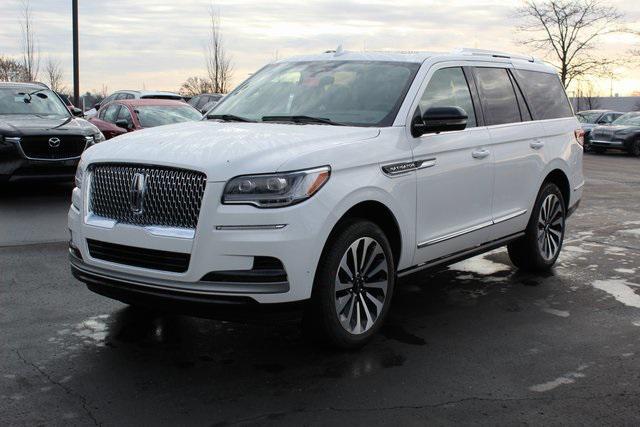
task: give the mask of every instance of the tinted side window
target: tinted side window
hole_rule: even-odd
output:
[[[435,71],[431,78],[419,103],[419,107],[422,114],[432,107],[460,107],[468,114],[467,128],[475,127],[477,122],[470,92],[464,73],[460,67],[446,68]]]
[[[201,96],[195,96],[191,98],[187,103],[195,108],[197,108],[197,104],[199,103]]]
[[[197,103],[195,107],[196,108],[199,110],[206,104],[209,102],[209,97],[205,96],[201,96]]]
[[[117,120],[126,120],[129,126],[133,125],[132,117],[130,112],[128,108],[122,106],[117,116]]]
[[[103,115],[102,120],[113,123],[115,123],[118,111],[120,107],[120,106],[116,104],[111,104],[106,110]]]
[[[563,87],[557,75],[548,73],[532,71],[515,70],[516,76],[525,93],[529,105],[533,110],[536,120],[553,119],[573,116],[572,109]]]
[[[507,69],[501,68],[483,68],[479,67],[475,69],[481,100],[485,114],[485,121],[487,125],[495,125],[519,122],[521,121],[520,111],[514,89],[510,80]]]

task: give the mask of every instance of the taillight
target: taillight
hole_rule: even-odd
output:
[[[574,132],[574,133],[576,140],[579,144],[579,145],[584,146],[584,137],[585,133],[583,129],[576,129]]]

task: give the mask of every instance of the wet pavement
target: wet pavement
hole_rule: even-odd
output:
[[[70,276],[63,233],[53,227],[66,219],[67,187],[44,187],[31,196],[13,188],[0,193],[0,325],[0,425],[73,424],[88,425],[183,424],[225,426],[229,425],[430,424],[640,424],[640,159],[614,154],[585,156],[587,182],[582,206],[570,220],[565,246],[557,267],[545,277],[521,274],[512,267],[503,249],[455,265],[435,274],[414,276],[400,283],[388,323],[372,344],[357,352],[338,352],[320,347],[301,336],[297,322],[236,324],[137,310],[93,294]],[[15,236],[31,243],[19,246]],[[7,235],[8,224],[19,228]],[[52,218],[42,224],[44,212]]]

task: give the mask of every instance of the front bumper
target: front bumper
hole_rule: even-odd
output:
[[[214,319],[239,321],[268,318],[285,319],[300,317],[305,307],[304,301],[290,303],[260,304],[254,299],[247,296],[225,295],[230,286],[238,287],[238,283],[223,283],[207,282],[189,283],[153,280],[148,278],[128,276],[116,272],[90,266],[85,263],[74,250],[70,250],[69,256],[72,273],[76,279],[86,284],[89,290],[99,294],[128,304],[144,306],[160,310]],[[283,291],[288,288],[288,283],[279,283],[257,289],[257,284],[245,284],[246,291],[257,292]]]
[[[6,141],[0,141],[0,181],[20,181],[44,179],[49,180],[70,180],[74,177],[79,158],[64,160],[38,160],[26,158],[19,147],[18,143]]]

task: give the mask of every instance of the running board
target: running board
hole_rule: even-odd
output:
[[[485,243],[484,244],[460,251],[411,267],[401,270],[397,274],[398,277],[402,277],[421,271],[446,266],[471,257],[487,252],[505,245],[525,235],[524,231]]]

